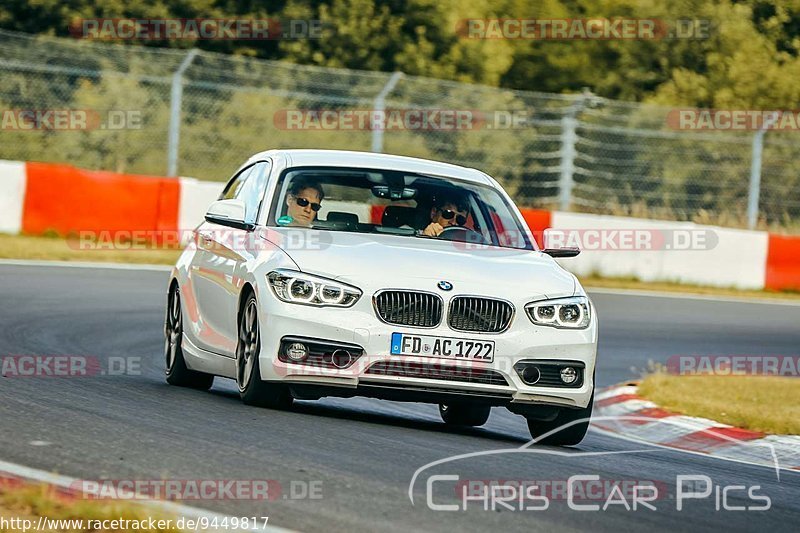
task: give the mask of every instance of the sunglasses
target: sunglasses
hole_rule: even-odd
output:
[[[307,198],[297,197],[295,200],[298,206],[302,207],[306,207],[310,205],[312,210],[316,212],[320,211],[321,207],[321,203],[312,203]]]
[[[450,220],[455,217],[457,225],[461,226],[465,225],[467,221],[467,217],[449,209],[440,209],[440,213],[442,217],[446,220]]]

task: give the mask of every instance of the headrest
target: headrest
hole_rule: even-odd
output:
[[[384,210],[381,222],[383,226],[398,228],[405,225],[409,226],[415,229],[419,229],[421,214],[419,210],[413,207],[392,205],[388,205]]]
[[[359,221],[357,214],[346,212],[330,211],[327,215],[326,220],[330,222],[335,222],[344,223],[350,226],[354,226],[358,225]]]

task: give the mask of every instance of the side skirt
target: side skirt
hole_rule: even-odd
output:
[[[236,366],[234,358],[206,351],[194,346],[184,332],[182,343],[184,358],[189,369],[227,378],[235,379],[236,375]]]

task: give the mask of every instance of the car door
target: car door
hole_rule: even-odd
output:
[[[197,250],[190,264],[189,273],[196,298],[198,317],[195,337],[198,347],[204,350],[234,357],[237,340],[237,325],[236,321],[238,298],[243,281],[241,274],[244,263],[253,256],[247,244],[252,234],[246,230],[205,221],[196,230],[196,242]],[[264,195],[271,164],[267,161],[260,161],[241,170],[229,181],[219,199],[239,199],[245,202],[245,222],[255,224]]]

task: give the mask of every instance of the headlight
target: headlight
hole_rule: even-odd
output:
[[[267,276],[270,286],[277,297],[284,302],[311,305],[321,307],[325,306],[350,307],[361,297],[362,291],[355,287],[324,278],[291,270],[280,269],[270,272]]]
[[[531,321],[537,325],[548,326],[565,329],[582,329],[588,327],[591,317],[591,309],[587,296],[565,298],[540,301],[526,305],[526,311]]]

